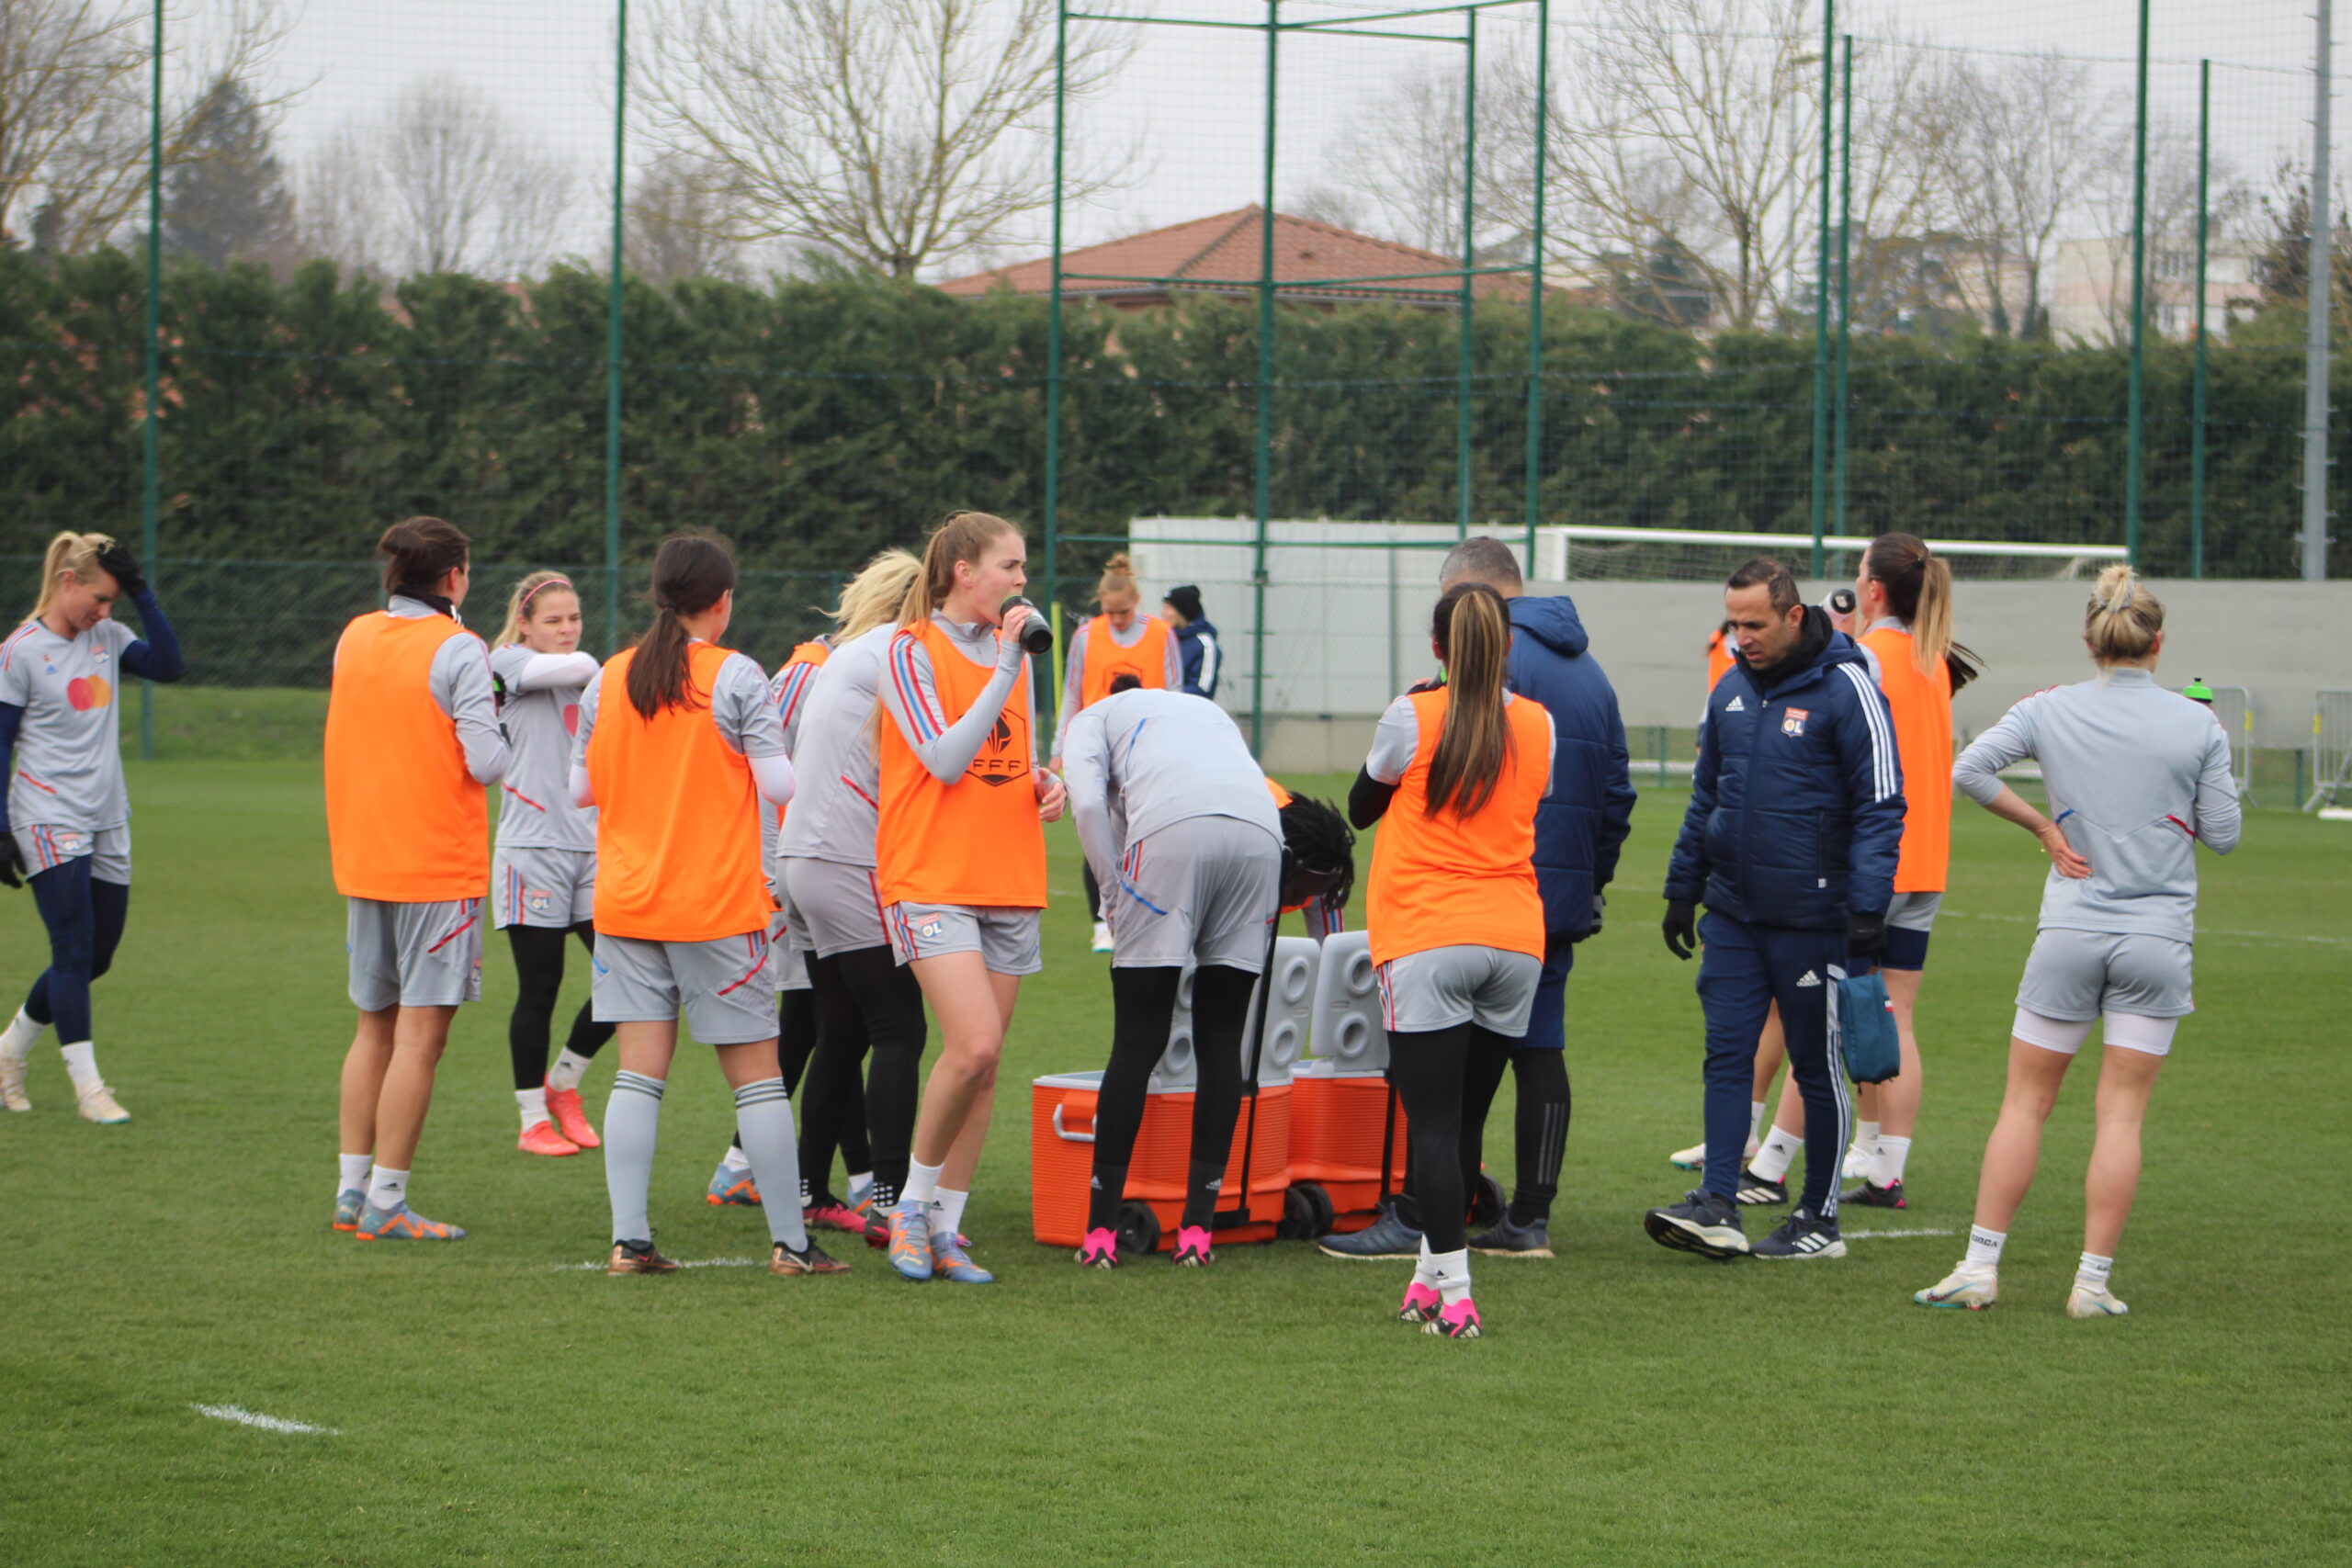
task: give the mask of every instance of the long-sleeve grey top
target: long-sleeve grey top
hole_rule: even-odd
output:
[[[932,620],[960,655],[975,666],[994,668],[989,682],[965,713],[949,725],[941,705],[928,644],[911,634],[893,636],[879,694],[889,718],[929,773],[944,785],[961,780],[994,728],[1017,681],[1030,681],[1029,663],[1017,640],[999,637],[997,628],[985,623],[958,624],[936,614]],[[1032,767],[1038,762],[1034,709],[1029,739]]]
[[[1997,772],[2031,757],[2041,763],[2052,817],[2092,869],[2088,879],[2064,878],[2053,867],[2046,883],[2039,926],[2113,933],[2146,933],[2191,942],[2197,889],[2196,844],[2225,854],[2238,843],[2242,821],[2226,736],[2209,708],[2157,685],[2149,671],[2123,666],[2091,681],[2047,689],[2022,699],[1956,759],[1954,787],[1980,804],[1991,802],[2002,790]]]
[[[1082,709],[1081,694],[1084,689],[1087,654],[1094,616],[1079,621],[1073,631],[1066,653],[1065,683],[1050,756],[1065,756],[1065,739],[1071,717]],[[1158,617],[1137,614],[1124,633],[1106,621],[1104,629],[1114,646],[1129,649],[1139,644]],[[1182,689],[1182,676],[1180,643],[1171,629],[1165,641],[1163,684],[1170,690]]]
[[[809,858],[864,867],[874,866],[878,826],[879,767],[876,749],[876,698],[886,653],[897,628],[885,624],[837,647],[814,676],[797,711],[795,761],[797,792],[780,835],[778,852],[784,858]]]
[[[1231,717],[1216,705],[1178,690],[1137,689],[1112,694],[1073,716],[1065,734],[1065,780],[1081,842],[1098,880],[1107,886],[1119,882],[1118,865],[1127,848],[1162,828],[1186,819],[1212,816],[1230,818],[1261,828],[1279,845],[1283,837],[1280,818],[1265,779]]]
[[[452,721],[472,779],[485,785],[498,784],[508,769],[512,754],[498,720],[494,685],[488,650],[480,637],[469,633],[443,641],[429,669],[428,683],[433,701]],[[388,600],[388,614],[397,617],[420,618],[442,613],[421,602],[396,593]]]

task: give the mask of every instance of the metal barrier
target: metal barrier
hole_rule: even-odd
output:
[[[2301,805],[2304,810],[2335,806],[2340,794],[2352,786],[2352,689],[2319,690],[2315,694],[2313,716],[2312,793]]]

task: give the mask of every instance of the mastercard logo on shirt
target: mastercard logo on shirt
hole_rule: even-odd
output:
[[[76,677],[68,682],[65,694],[69,704],[76,712],[85,712],[106,706],[111,701],[112,686],[104,677],[95,676]]]

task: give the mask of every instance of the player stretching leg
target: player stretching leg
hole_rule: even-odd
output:
[[[1505,601],[1489,586],[1465,581],[1442,595],[1437,618],[1446,684],[1396,699],[1377,725],[1371,753],[1351,792],[1350,818],[1359,830],[1380,821],[1370,879],[1368,931],[1390,1043],[1390,1074],[1409,1124],[1416,1194],[1425,1227],[1419,1260],[1398,1313],[1432,1334],[1477,1338],[1483,1324],[1471,1297],[1461,1134],[1465,1067],[1474,1050],[1506,1050],[1526,1033],[1544,958],[1544,919],[1533,863],[1536,810],[1550,788],[1555,728],[1544,707],[1505,690],[1510,634]]]
[[[755,1179],[771,1192],[791,1194],[798,1186],[792,1110],[777,1066],[774,976],[768,954],[771,908],[759,862],[761,801],[782,806],[792,795],[793,774],[763,672],[753,660],[718,646],[731,617],[737,569],[730,549],[714,536],[680,535],[663,540],[653,562],[654,622],[636,646],[610,659],[583,697],[571,777],[575,804],[598,807],[595,1014],[616,1026],[620,1061],[605,1118],[605,1174],[612,1212],[610,1275],[661,1274],[678,1266],[654,1247],[647,1204],[662,1103],[682,1016],[697,1040],[712,1048],[735,1097],[738,1123]],[[800,1276],[845,1270],[808,1238],[796,1203],[767,1204],[774,1275]]]
[[[2009,1227],[2033,1180],[2042,1128],[2074,1058],[2096,1023],[2103,1023],[2105,1051],[2096,1094],[2096,1137],[2086,1175],[2084,1248],[2066,1309],[2074,1318],[2121,1315],[2128,1308],[2110,1290],[2113,1260],[2136,1193],[2145,1109],[2181,1017],[2190,1014],[2197,844],[2227,854],[2239,840],[2241,818],[2226,737],[2208,708],[2155,684],[2164,608],[2124,565],[2103,571],[2086,615],[2085,639],[2099,675],[2026,697],[1965,750],[1953,770],[1957,788],[1997,816],[2032,831],[2051,858],[2034,943],[2017,996],[2005,1098],[1985,1150],[1967,1253],[1951,1276],[1913,1298],[1924,1306],[1984,1309],[1998,1298],[1997,1266]],[[2053,816],[2045,817],[1997,778],[2000,769],[2038,759]]]
[[[83,1118],[107,1125],[130,1120],[99,1074],[95,1056],[90,987],[109,969],[127,919],[130,870],[128,796],[120,763],[116,692],[124,675],[175,682],[186,671],[177,641],[130,549],[103,534],[56,535],[45,552],[40,593],[32,615],[0,645],[0,765],[9,772],[0,807],[0,884],[17,888],[28,878],[51,941],[51,962],[0,1038],[0,1103],[12,1112],[30,1110],[25,1081],[30,1048],[53,1021]],[[111,615],[125,598],[137,607],[146,634],[142,640]]]
[[[444,520],[420,517],[391,526],[379,540],[389,608],[354,619],[337,645],[324,740],[328,829],[335,885],[346,898],[350,996],[361,1016],[341,1075],[341,1167],[334,1225],[368,1239],[459,1240],[463,1230],[412,1213],[406,1197],[438,1062],[458,1004],[480,999],[483,899],[489,874],[486,786],[503,778],[510,754],[498,723],[487,649],[456,617],[469,583],[467,536]]]
[[[888,650],[881,695],[888,720],[881,728],[877,881],[887,932],[899,958],[911,969],[942,1028],[942,1051],[921,1101],[908,1179],[890,1218],[890,1261],[905,1278],[988,1284],[994,1277],[973,1264],[957,1240],[961,1215],[988,1126],[999,1059],[1023,976],[1041,968],[1039,932],[1046,889],[1044,825],[1062,816],[1067,791],[1038,765],[1023,634],[1036,614],[1025,602],[1007,604],[1024,585],[1025,542],[1012,525],[986,513],[955,513],[933,532]]]
[[[600,667],[593,656],[578,650],[583,619],[577,592],[560,573],[538,570],[518,581],[490,657],[499,701],[499,717],[513,754],[503,782],[491,876],[494,923],[506,933],[519,983],[509,1025],[510,1059],[522,1125],[517,1148],[526,1153],[560,1157],[600,1145],[577,1089],[589,1063],[613,1035],[612,1026],[596,1022],[586,999],[573,1019],[565,1048],[551,1069],[548,1063],[551,1022],[565,971],[565,945],[574,936],[594,953],[594,812],[572,806],[568,786],[570,758],[582,695]]]

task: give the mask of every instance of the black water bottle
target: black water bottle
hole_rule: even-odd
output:
[[[1041,656],[1049,651],[1053,644],[1052,629],[1035,605],[1023,595],[1012,595],[1003,600],[1000,606],[1001,622],[1014,607],[1025,607],[1033,612],[1032,617],[1023,629],[1021,640],[1024,652],[1031,656]]]

